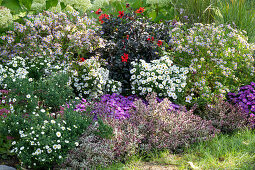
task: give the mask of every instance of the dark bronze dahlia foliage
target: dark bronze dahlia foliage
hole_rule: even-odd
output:
[[[161,48],[163,43],[169,41],[169,29],[173,25],[167,22],[158,24],[154,23],[147,18],[143,17],[143,12],[139,12],[141,13],[133,12],[131,8],[128,12],[119,11],[119,15],[113,16],[109,16],[105,14],[101,14],[99,18],[102,24],[102,29],[101,27],[100,33],[106,41],[105,48],[101,48],[102,56],[108,63],[108,68],[110,71],[110,76],[111,78],[122,82],[123,86],[123,94],[129,95],[130,90],[130,76],[131,62],[139,59],[143,59],[148,62],[155,59],[159,58],[159,54],[162,50]]]

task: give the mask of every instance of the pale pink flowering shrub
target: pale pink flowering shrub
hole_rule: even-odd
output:
[[[162,149],[175,150],[181,147],[186,146],[192,143],[206,140],[214,136],[214,135],[220,131],[213,127],[212,122],[204,120],[198,116],[193,114],[192,110],[188,111],[172,110],[169,108],[171,103],[168,99],[164,99],[161,103],[157,102],[155,93],[151,93],[153,94],[147,96],[148,105],[144,104],[142,100],[138,100],[134,102],[135,106],[134,108],[130,110],[130,120],[138,129],[140,134],[144,136],[141,141],[140,148],[145,151],[149,151],[152,149]]]
[[[206,119],[211,121],[214,127],[218,128],[219,129],[223,132],[232,132],[236,130],[244,128],[248,126],[248,120],[249,114],[241,107],[242,106],[237,104],[233,105],[226,101],[225,101],[221,98],[218,99],[215,104],[211,105],[207,105],[202,114]]]

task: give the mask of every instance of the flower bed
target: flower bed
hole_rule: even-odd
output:
[[[115,161],[125,161],[131,156],[166,149],[171,152],[177,152],[193,143],[209,140],[221,132],[228,133],[248,127],[254,128],[254,83],[246,85],[252,81],[254,74],[254,45],[247,42],[242,32],[227,25],[210,25],[196,24],[187,29],[187,25],[176,21],[156,23],[144,16],[147,9],[143,7],[132,9],[130,4],[126,4],[127,11],[122,10],[112,14],[106,14],[101,8],[94,12],[98,20],[82,16],[74,9],[65,13],[61,12],[56,13],[47,11],[34,15],[29,15],[20,23],[14,21],[14,28],[3,33],[0,38],[0,93],[1,97],[0,110],[0,129],[0,139],[4,145],[0,146],[1,154],[17,156],[23,167],[35,169],[46,168],[86,168],[91,169],[106,167]]]

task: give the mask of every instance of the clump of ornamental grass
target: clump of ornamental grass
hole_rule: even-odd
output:
[[[182,147],[188,146],[192,143],[207,140],[214,136],[219,131],[213,127],[212,122],[204,120],[198,116],[193,114],[193,110],[188,111],[174,110],[170,109],[170,102],[166,97],[161,103],[157,102],[156,93],[153,93],[147,96],[148,105],[144,104],[142,100],[138,100],[134,102],[135,107],[130,110],[130,116],[129,121],[133,123],[133,126],[137,127],[140,134],[144,136],[141,141],[139,146],[142,151],[148,152],[154,149],[160,150],[167,149],[171,151],[175,151]]]

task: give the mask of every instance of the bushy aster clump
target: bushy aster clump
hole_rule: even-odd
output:
[[[9,31],[4,35],[0,37],[0,49],[1,63],[6,61],[17,55],[23,58],[35,58],[39,56],[47,57],[54,61],[61,64],[63,60],[68,61],[75,58],[74,56],[85,55],[91,52],[95,49],[99,47],[103,40],[95,34],[97,33],[92,29],[96,29],[96,27],[91,19],[85,16],[84,17],[80,17],[78,12],[69,12],[69,14],[61,13],[61,12],[56,14],[52,12],[46,11],[37,15],[28,15],[25,20],[25,24],[14,23],[14,31]]]
[[[210,100],[217,95],[221,95],[223,97],[231,90],[235,90],[243,84],[249,83],[254,77],[254,58],[253,54],[254,50],[254,46],[248,43],[246,38],[243,32],[237,30],[228,25],[219,25],[211,24],[205,25],[198,23],[188,29],[184,26],[179,26],[171,30],[171,39],[168,44],[172,46],[175,53],[174,63],[187,67],[189,67],[190,71],[188,78],[189,80],[187,84],[189,88],[187,88],[187,95],[189,95],[191,99],[201,99]]]
[[[245,111],[249,116],[252,124],[255,125],[255,83],[253,82],[252,82],[248,85],[247,85],[240,87],[239,91],[236,93],[229,92],[228,95],[228,99],[231,103],[240,105]]]
[[[130,116],[129,121],[133,123],[138,128],[139,134],[144,136],[141,141],[140,148],[145,151],[149,151],[153,149],[168,149],[172,151],[188,145],[194,142],[207,140],[215,135],[219,130],[215,129],[210,121],[203,120],[198,116],[195,115],[190,111],[170,110],[170,102],[166,97],[161,103],[157,102],[156,93],[152,93],[146,98],[149,103],[149,105],[144,104],[142,100],[138,100],[134,102],[135,107],[130,110]]]
[[[75,63],[73,63],[73,72],[71,76],[72,84],[72,85],[76,91],[77,95],[82,98],[83,97],[97,98],[102,95],[106,93],[120,93],[121,91],[121,83],[118,81],[113,80],[109,78],[109,71],[103,67],[102,61],[100,62],[98,58],[93,57],[89,59],[80,58],[82,60]]]
[[[0,117],[6,117],[8,113],[9,115],[10,111],[8,108],[12,101],[8,101],[8,99],[6,102],[6,94],[7,96],[9,91],[7,90],[0,90],[0,98],[1,96],[0,101]]]
[[[133,67],[130,71],[131,75],[131,84],[132,94],[138,94],[145,97],[148,93],[155,92],[157,93],[159,97],[167,97],[176,100],[186,86],[187,73],[189,72],[187,68],[182,68],[175,65],[173,63],[170,59],[170,57],[166,55],[157,60],[153,60],[149,63],[143,60],[140,60],[137,62],[134,61],[131,63]]]

